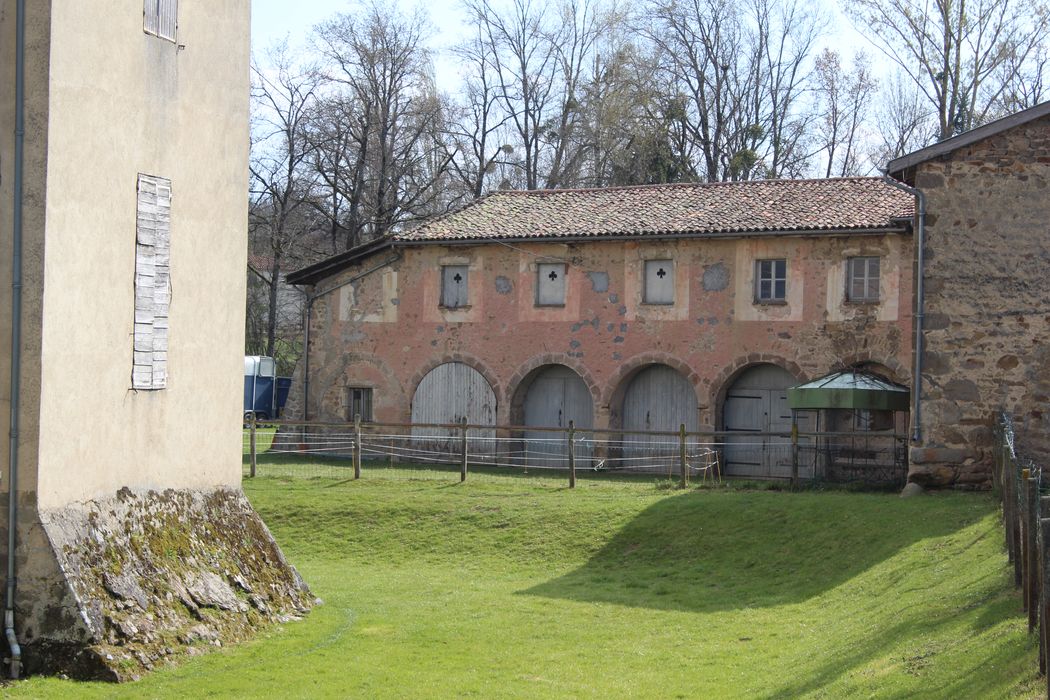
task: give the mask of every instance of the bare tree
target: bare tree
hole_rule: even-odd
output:
[[[879,170],[884,170],[888,161],[924,147],[936,138],[936,123],[931,118],[929,104],[909,78],[898,73],[892,77],[876,110],[875,121],[879,126],[881,141],[874,146],[869,157]]]
[[[249,242],[257,254],[249,258],[249,273],[264,284],[267,297],[265,323],[254,322],[257,327],[265,325],[265,354],[273,356],[276,350],[282,275],[289,257],[295,258],[300,242],[314,231],[308,210],[313,181],[306,163],[312,151],[303,131],[307,116],[316,98],[317,84],[311,70],[298,68],[286,42],[270,49],[262,66],[253,61],[252,70],[253,141],[250,164]]]
[[[330,222],[330,237],[333,242],[342,236],[342,250],[383,235],[404,224],[447,208],[440,183],[447,174],[450,158],[443,138],[446,117],[443,104],[434,87],[430,57],[423,44],[425,21],[421,14],[404,17],[393,8],[376,4],[368,7],[361,15],[340,15],[317,28],[315,44],[325,62],[321,73],[324,91],[311,120],[310,138],[314,148],[314,165],[325,192],[317,200]]]
[[[861,0],[843,0],[844,7],[853,20],[868,30],[878,46],[918,87],[936,118],[937,138],[944,139],[987,121],[1012,80],[1030,81],[1045,68],[1034,60],[1048,28],[1048,6],[1040,0]]]
[[[842,66],[838,53],[826,48],[816,60],[816,87],[822,110],[815,128],[815,137],[826,158],[824,177],[857,175],[861,174],[861,130],[870,101],[879,86],[871,75],[867,57],[861,51],[854,56],[852,70],[846,71]]]

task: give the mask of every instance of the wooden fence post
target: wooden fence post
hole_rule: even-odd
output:
[[[1047,685],[1047,696],[1050,697],[1050,672],[1046,672],[1050,667],[1050,636],[1048,636],[1048,625],[1050,625],[1050,566],[1048,560],[1050,553],[1050,518],[1041,518],[1039,522],[1042,538],[1042,552],[1043,566],[1041,587],[1042,591],[1040,603],[1042,621],[1041,630],[1041,670],[1046,673]]]
[[[1001,491],[1003,514],[1003,521],[1005,533],[1005,539],[1009,562],[1013,564],[1014,558],[1013,527],[1012,488],[1013,481],[1010,475],[1011,470],[1010,463],[1009,448],[1005,441],[1001,449],[1002,472],[1001,477]]]
[[[461,450],[461,482],[465,481],[467,477],[468,465],[468,453],[467,430],[467,418],[463,417],[462,421]]]
[[[679,487],[683,489],[687,486],[686,434],[686,428],[684,422],[680,425],[679,438],[680,436],[679,446]]]
[[[353,453],[353,465],[354,479],[359,479],[361,475],[361,439],[362,435],[361,428],[361,416],[358,412],[354,417],[354,423],[355,433]]]
[[[569,477],[569,485],[570,489],[575,488],[576,482],[576,475],[575,452],[574,446],[575,432],[574,421],[570,419],[568,430],[568,455]]]
[[[1026,481],[1026,495],[1027,499],[1025,524],[1026,564],[1025,589],[1028,605],[1028,625],[1029,633],[1035,630],[1038,620],[1039,599],[1038,578],[1039,559],[1037,549],[1038,505],[1038,483],[1031,470],[1025,470],[1029,475]]]
[[[256,441],[257,419],[253,410],[250,420],[250,478],[254,478],[256,476],[257,464],[257,456]]]
[[[797,489],[799,485],[799,442],[797,418],[797,412],[793,408],[792,413],[791,440],[792,446],[792,470],[791,483],[792,489]]]
[[[1011,465],[1011,477],[1013,493],[1013,539],[1015,552],[1014,563],[1015,585],[1020,588],[1023,584],[1023,570],[1024,542],[1021,528],[1021,524],[1024,517],[1022,510],[1024,503],[1023,485],[1021,479],[1020,465],[1015,459]]]

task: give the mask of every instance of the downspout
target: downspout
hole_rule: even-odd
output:
[[[303,390],[303,421],[309,421],[309,335],[310,321],[312,314],[312,307],[315,300],[322,296],[353,283],[374,272],[400,260],[404,256],[395,247],[393,256],[370,268],[349,278],[341,283],[313,294],[307,294],[307,300],[305,305],[303,322],[304,326],[304,346],[303,351],[304,355]]]
[[[20,676],[21,664],[21,650],[14,628],[16,578],[18,446],[20,422],[21,327],[22,307],[22,222],[24,137],[25,0],[17,0],[16,5],[15,142],[13,184],[12,308],[10,403],[7,574],[4,620],[5,635],[10,651],[10,677],[17,680]]]
[[[925,222],[926,218],[926,195],[919,189],[904,184],[885,174],[883,178],[884,182],[896,188],[916,196],[918,208],[916,239],[917,253],[914,358],[913,391],[913,430],[911,438],[913,443],[922,444],[921,411],[921,394],[923,355],[924,299]]]

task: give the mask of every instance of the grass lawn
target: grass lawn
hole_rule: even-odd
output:
[[[244,487],[288,555],[325,603],[300,622],[270,629],[254,642],[187,661],[121,687],[36,678],[6,689],[11,697],[244,697],[480,698],[557,697],[717,698],[848,697],[1036,697],[1044,687],[1037,675],[1037,644],[1028,635],[1008,573],[993,503],[988,496],[949,493],[903,501],[894,495],[829,492],[788,493],[734,488],[677,491],[652,482],[586,478],[571,492],[561,479],[473,474],[464,485],[449,471],[366,469],[362,480],[259,477]]]

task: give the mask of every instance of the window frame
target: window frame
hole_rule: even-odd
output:
[[[469,265],[463,264],[450,264],[441,266],[440,285],[441,283],[439,305],[443,309],[455,310],[470,309],[470,284]],[[461,300],[451,300],[447,298],[446,291],[447,287],[446,278],[454,272],[461,272],[463,276],[462,285],[462,298],[461,303],[451,303],[449,302]]]
[[[787,303],[788,264],[786,258],[766,258],[755,260],[754,271],[754,284],[753,295],[755,304],[768,305],[778,305]],[[762,295],[762,283],[768,281],[770,291],[769,296]],[[778,281],[783,284],[783,296],[777,296],[776,290]],[[767,262],[770,266],[770,274],[767,278],[763,274],[763,266]],[[783,264],[782,276],[777,275],[777,263]]]
[[[665,306],[673,306],[675,303],[676,292],[675,285],[675,260],[672,258],[652,258],[643,260],[642,303],[646,305]],[[650,267],[659,265],[662,265],[668,268],[670,277],[669,283],[669,299],[665,300],[650,298]],[[660,280],[661,284],[666,281]]]
[[[357,413],[354,409],[358,405],[361,418],[361,422],[366,423],[374,422],[374,387],[359,385],[349,385],[344,387],[344,406],[346,418],[348,422],[353,422]],[[360,392],[360,398],[355,397],[355,392]]]
[[[848,303],[859,304],[877,304],[881,302],[881,256],[851,256],[846,259],[846,281],[845,298]],[[863,280],[864,294],[859,296],[854,296],[855,274],[855,262],[864,261],[864,272],[861,278]],[[875,267],[875,274],[871,275],[871,265],[874,261]],[[871,286],[874,281],[874,289],[873,296]]]
[[[178,0],[144,0],[143,11],[143,31],[147,34],[177,44],[178,28]]]
[[[537,263],[537,272],[534,305],[538,307],[556,308],[565,306],[567,293],[567,264],[563,263]],[[560,301],[542,301],[544,287],[549,284],[545,281],[549,273],[555,271],[556,268],[561,278],[560,289]]]

